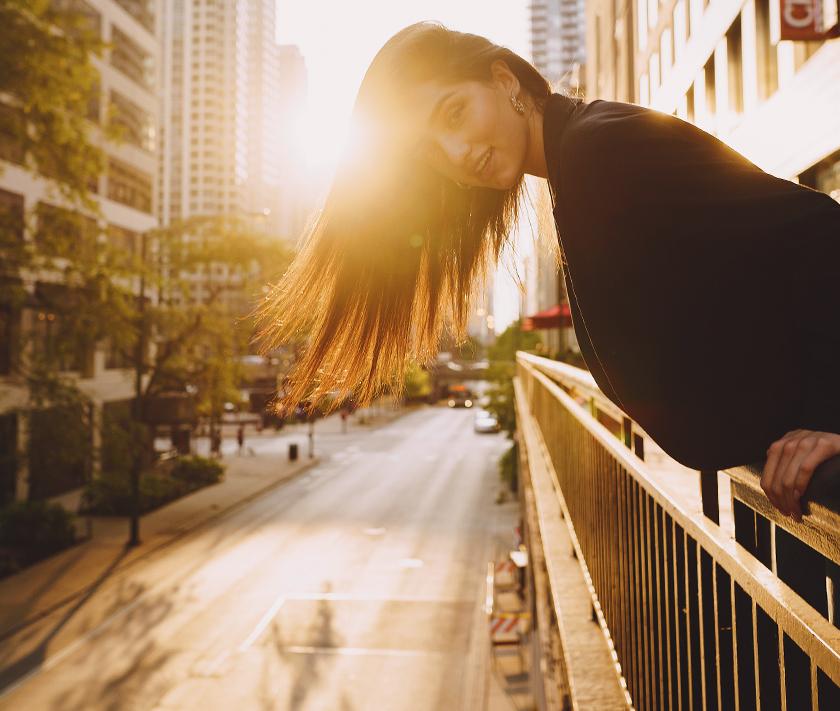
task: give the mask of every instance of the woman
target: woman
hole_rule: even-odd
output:
[[[761,484],[775,505],[796,518],[802,514],[799,503],[816,465],[840,451],[840,377],[834,364],[840,343],[836,321],[840,299],[832,281],[840,251],[840,206],[827,196],[769,176],[711,136],[681,120],[632,105],[598,101],[589,104],[557,94],[527,61],[481,37],[452,31],[433,23],[417,23],[397,33],[377,54],[363,80],[354,110],[358,139],[343,161],[324,207],[301,253],[262,306],[262,345],[267,350],[300,332],[311,338],[286,398],[286,404],[338,388],[365,401],[389,382],[397,382],[407,360],[432,358],[445,322],[463,334],[472,290],[482,272],[497,260],[515,220],[525,173],[549,180],[573,319],[584,357],[601,389],[674,457],[692,468],[723,468],[767,458]]]

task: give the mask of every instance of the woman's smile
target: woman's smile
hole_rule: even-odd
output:
[[[481,180],[487,180],[492,172],[492,167],[493,149],[489,147],[479,159],[475,173],[476,177]]]

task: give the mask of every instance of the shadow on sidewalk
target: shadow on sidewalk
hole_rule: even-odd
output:
[[[123,548],[110,564],[82,595],[77,599],[57,623],[38,644],[36,648],[20,659],[0,669],[0,692],[32,672],[36,671],[44,663],[49,644],[70,621],[75,615],[106,581],[127,555],[130,550]]]

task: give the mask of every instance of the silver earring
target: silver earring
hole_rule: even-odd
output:
[[[512,105],[515,111],[520,115],[524,114],[526,108],[524,103],[520,100],[513,94],[511,94],[510,99]]]

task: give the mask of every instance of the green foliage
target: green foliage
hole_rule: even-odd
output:
[[[89,119],[96,119],[99,100],[98,73],[90,58],[101,54],[104,47],[98,25],[79,2],[77,11],[72,10],[73,3],[44,0],[0,0],[0,93],[8,98],[0,110],[0,156],[52,179],[61,192],[72,201],[94,208],[88,194],[91,185],[104,170],[104,154],[91,139],[89,133]]]
[[[521,331],[521,321],[517,320],[502,333],[488,352],[490,362],[487,378],[494,384],[486,391],[489,401],[487,409],[495,415],[502,429],[512,438],[516,429],[515,406],[513,379],[515,372],[515,355],[518,350],[532,351],[540,342],[539,334]]]
[[[223,478],[225,467],[217,460],[195,455],[180,457],[172,468],[171,476],[181,481],[199,486],[204,486],[218,483]]]
[[[491,362],[488,371],[488,379],[494,384],[487,390],[488,404],[486,409],[495,415],[502,430],[506,432],[508,437],[512,438],[516,428],[514,392],[513,387],[513,377],[516,370],[512,362]]]
[[[511,491],[516,491],[518,487],[518,447],[515,443],[499,458],[499,469],[500,479],[509,487]]]
[[[24,567],[61,550],[75,543],[74,516],[58,504],[51,504],[41,501],[17,501],[0,509],[0,546],[4,549],[0,555],[0,577],[11,574]]]
[[[488,353],[489,360],[511,362],[515,360],[515,355],[517,350],[528,351],[534,350],[541,341],[538,333],[533,331],[526,332],[521,330],[521,320],[516,320],[503,333],[498,336],[494,345],[489,348]]]
[[[431,391],[431,381],[428,372],[416,363],[412,363],[406,370],[403,389],[403,396],[405,400],[410,401],[424,399],[428,397]]]
[[[142,515],[205,486],[217,483],[223,478],[224,466],[214,460],[196,456],[186,456],[177,459],[170,472],[149,471],[141,474],[139,486],[139,510]],[[83,492],[81,509],[83,513],[108,516],[129,515],[132,510],[132,500],[129,473],[125,472],[101,477],[87,484]]]

